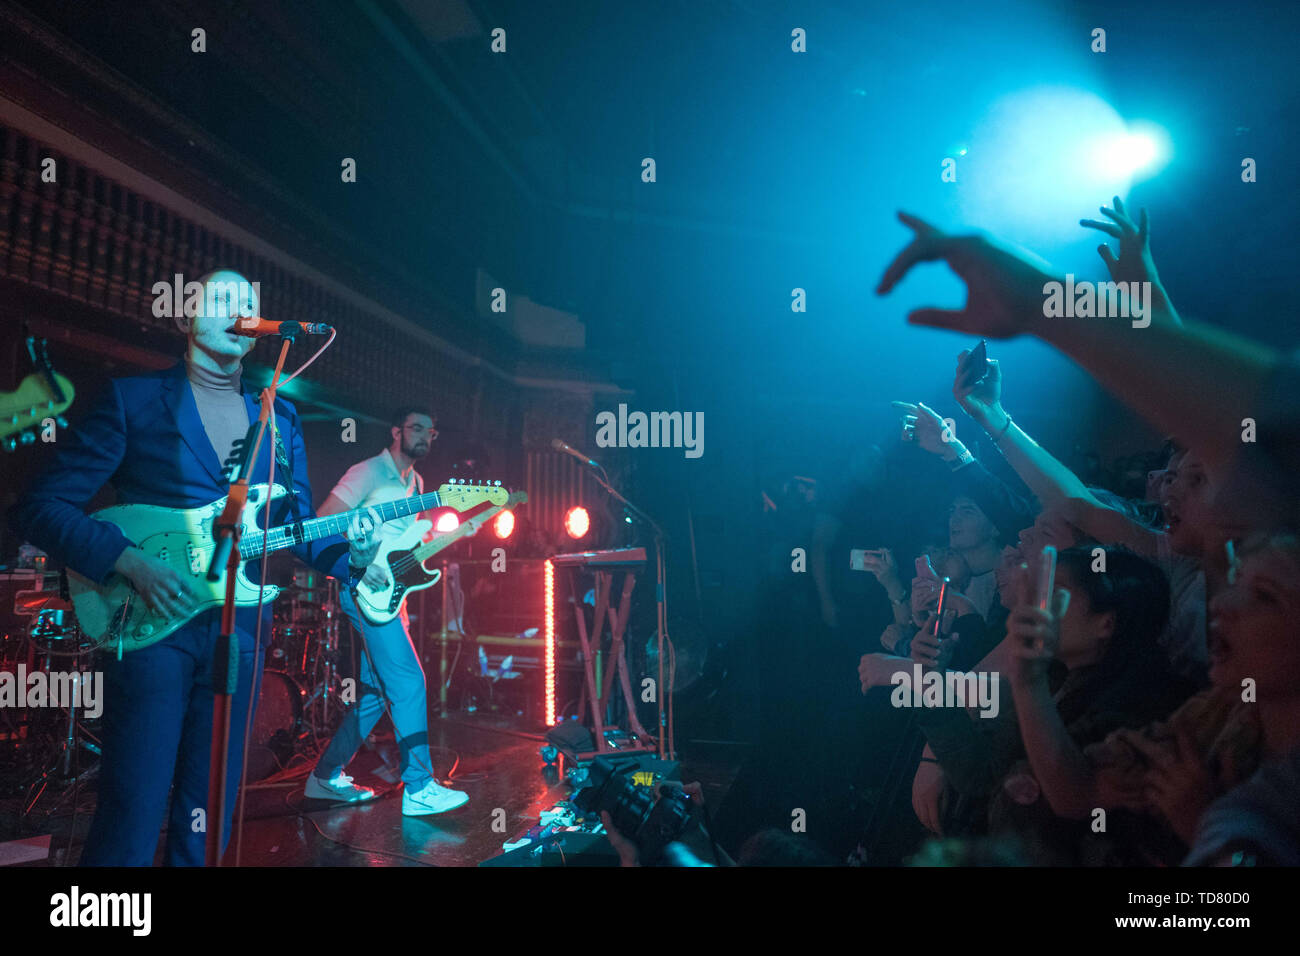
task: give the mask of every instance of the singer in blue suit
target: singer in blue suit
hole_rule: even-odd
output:
[[[197,314],[175,320],[189,338],[185,362],[159,373],[115,379],[74,430],[58,438],[55,458],[15,506],[10,518],[22,535],[79,574],[102,584],[113,574],[125,575],[152,609],[184,617],[192,600],[187,583],[160,561],[136,548],[114,525],[87,516],[85,509],[104,485],[112,483],[119,501],[185,509],[205,506],[229,493],[222,465],[259,415],[258,401],[239,384],[242,362],[255,340],[232,332],[238,315],[257,315],[256,288],[236,273],[218,272],[204,278],[205,299]],[[204,611],[161,642],[122,656],[102,652],[96,666],[104,675],[103,753],[97,808],[80,862],[86,866],[147,866],[153,864],[170,789],[166,865],[201,865],[204,861],[207,808],[213,708],[213,658],[220,630],[220,609]],[[292,404],[276,399],[275,414],[280,442],[268,433],[258,451],[252,482],[264,481],[272,455],[276,458],[276,481],[295,490],[276,521],[311,518],[312,499],[300,423]],[[240,668],[238,690],[232,702],[227,809],[223,832],[227,839],[242,766],[245,721],[253,698],[257,608],[242,608],[237,616]],[[296,547],[298,558],[344,581],[362,574],[376,554],[378,517],[372,514],[352,521],[347,536]],[[263,634],[269,635],[270,606],[264,609]]]

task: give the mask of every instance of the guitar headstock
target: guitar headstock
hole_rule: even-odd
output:
[[[509,499],[511,493],[503,486],[501,481],[474,481],[466,479],[451,479],[438,488],[438,494],[442,506],[451,508],[462,512],[486,502],[496,506],[504,505]]]
[[[53,420],[56,428],[67,428],[63,414],[71,404],[74,393],[73,385],[67,378],[56,373],[48,374],[42,372],[28,375],[13,393],[0,393],[0,447],[12,452],[20,445],[35,444],[38,433],[48,420]]]
[[[505,511],[511,511],[519,505],[527,502],[527,493],[521,490],[509,493],[507,500],[502,504],[493,503],[493,507],[485,509],[480,513],[473,516],[467,523],[477,528],[492,520],[496,520]]]

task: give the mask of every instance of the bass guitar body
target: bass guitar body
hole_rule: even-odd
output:
[[[433,525],[428,520],[417,520],[400,535],[382,542],[375,561],[388,571],[389,581],[383,588],[372,588],[363,582],[358,583],[355,593],[355,598],[358,608],[365,618],[376,625],[386,624],[399,616],[403,602],[408,594],[431,586],[441,579],[441,569],[429,571],[415,558],[414,552]]]

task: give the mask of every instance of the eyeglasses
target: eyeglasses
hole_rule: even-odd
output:
[[[403,430],[411,432],[413,436],[418,437],[427,435],[432,439],[436,439],[439,433],[435,427],[426,428],[418,425],[406,425]]]

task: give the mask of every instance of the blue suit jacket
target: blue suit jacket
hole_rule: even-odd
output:
[[[229,487],[199,415],[183,362],[167,370],[140,376],[112,379],[108,388],[74,430],[60,434],[55,457],[10,512],[19,533],[71,569],[95,581],[104,582],[122,551],[132,543],[113,525],[87,516],[84,509],[105,484],[113,484],[120,503],[141,503],[183,509],[201,507],[227,495]],[[305,450],[298,415],[291,404],[278,398],[275,405],[276,419],[292,469],[297,512],[290,516],[289,505],[274,509],[273,524],[314,516]],[[347,580],[347,543],[339,536],[296,547],[293,553],[323,572]],[[250,483],[265,482],[274,446],[269,430],[258,453]],[[259,406],[252,394],[244,394],[251,424],[258,416]],[[276,481],[288,487],[288,476],[277,461]]]

